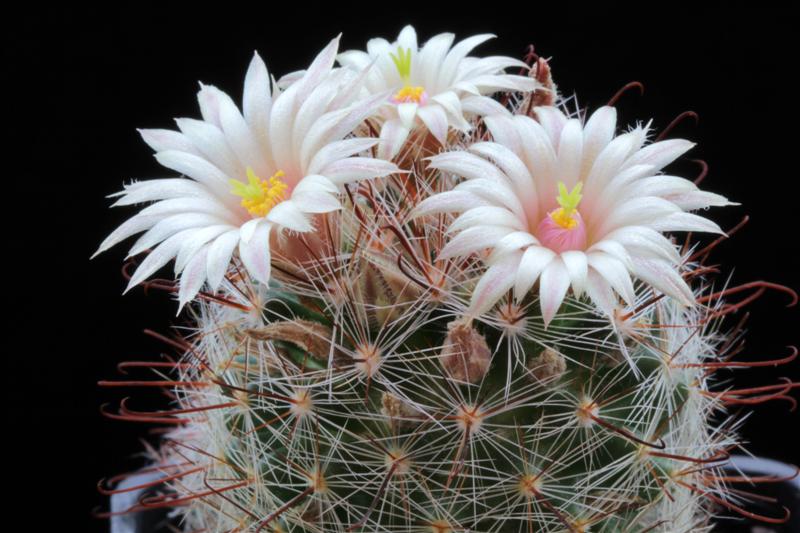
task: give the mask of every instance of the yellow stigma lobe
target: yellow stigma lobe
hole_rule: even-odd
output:
[[[285,175],[283,171],[278,171],[267,180],[259,178],[249,166],[247,172],[248,183],[246,184],[234,179],[230,180],[232,187],[231,193],[242,198],[241,204],[254,217],[265,217],[274,206],[286,199],[288,185],[280,179]]]
[[[411,69],[411,52],[410,48],[406,48],[398,47],[397,54],[389,53],[403,82],[407,84],[410,77]]]
[[[578,220],[573,216],[582,198],[581,189],[582,191],[582,182],[580,182],[570,191],[567,190],[566,185],[562,182],[558,182],[559,195],[557,196],[556,200],[561,207],[553,211],[550,216],[553,221],[564,229],[574,229],[578,224]]]

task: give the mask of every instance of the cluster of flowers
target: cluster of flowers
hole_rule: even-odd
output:
[[[131,257],[153,248],[131,278],[129,288],[142,282],[174,258],[181,306],[193,299],[205,284],[215,292],[237,254],[252,279],[268,285],[274,251],[300,262],[297,235],[320,232],[320,215],[341,210],[344,187],[413,171],[426,166],[457,177],[447,189],[434,185],[435,193],[421,202],[408,218],[460,212],[446,230],[452,238],[434,254],[443,259],[490,251],[482,256],[487,267],[472,294],[469,314],[486,312],[510,289],[519,301],[537,284],[545,324],[553,318],[570,287],[576,296],[587,294],[599,309],[611,317],[619,295],[629,305],[634,299],[633,279],[640,280],[689,306],[693,301],[692,292],[679,274],[680,256],[664,231],[721,232],[716,224],[690,211],[729,204],[724,197],[700,190],[690,181],[660,171],[694,145],[679,139],[648,143],[649,126],[638,126],[618,136],[615,108],[602,106],[584,121],[552,105],[556,98],[554,85],[536,77],[528,64],[508,57],[470,57],[470,51],[493,36],[480,34],[455,43],[453,34],[439,34],[418,47],[415,30],[407,25],[393,44],[381,38],[369,40],[366,51],[338,52],[339,38],[330,42],[307,69],[272,81],[263,61],[256,53],[247,71],[241,112],[230,96],[213,86],[203,84],[198,95],[202,119],[178,118],[178,131],[148,128],[140,132],[160,163],[184,177],[133,182],[117,195],[115,206],[154,202],[119,227],[101,244],[98,253],[137,233],[144,232],[130,250]],[[527,95],[528,102],[513,112],[490,96],[500,91]],[[409,146],[426,146],[426,158]],[[510,67],[522,70],[520,75],[505,73]]]

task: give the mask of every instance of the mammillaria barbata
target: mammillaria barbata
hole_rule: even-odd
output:
[[[142,499],[132,510],[170,506],[184,531],[387,531],[447,533],[459,531],[704,531],[717,508],[752,516],[726,485],[738,478],[720,469],[737,444],[737,419],[727,414],[727,407],[788,397],[791,381],[748,390],[716,387],[716,369],[779,364],[795,357],[756,363],[737,360],[742,324],[726,326],[723,320],[753,298],[731,304],[722,298],[746,291],[763,292],[769,284],[716,288],[705,258],[725,234],[697,211],[729,201],[665,170],[694,144],[656,134],[648,122],[621,132],[613,102],[589,113],[558,94],[547,61],[530,52],[524,62],[505,57],[471,57],[472,50],[492,36],[478,35],[455,43],[453,34],[438,34],[419,47],[414,29],[406,26],[395,42],[371,39],[365,51],[338,52],[338,38],[329,44],[306,70],[272,81],[258,54],[247,71],[241,112],[228,94],[204,84],[198,97],[203,120],[177,119],[179,131],[142,130],[159,163],[184,176],[126,184],[115,205],[149,204],[106,239],[100,251],[143,231],[129,255],[149,251],[130,278],[129,288],[139,284],[175,291],[188,320],[188,334],[167,341],[180,350],[181,359],[151,364],[160,377],[147,385],[165,387],[174,399],[174,409],[147,414],[122,405],[116,418],[163,423],[169,428],[151,458],[162,491]],[[177,281],[144,281],[173,259]],[[684,232],[704,232],[724,235],[703,246],[695,244]],[[762,520],[783,521],[781,509]]]

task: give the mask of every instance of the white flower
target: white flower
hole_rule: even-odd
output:
[[[417,36],[413,26],[406,26],[400,33],[396,42],[391,43],[381,38],[371,39],[367,44],[367,51],[346,51],[338,55],[338,62],[349,69],[362,70],[374,63],[375,67],[367,72],[365,85],[372,95],[389,91],[390,95],[384,113],[380,136],[383,142],[378,149],[381,157],[391,158],[398,153],[411,131],[420,121],[441,144],[445,145],[449,126],[460,131],[467,131],[471,128],[465,117],[465,112],[481,116],[506,111],[501,105],[486,95],[502,90],[529,91],[537,87],[535,80],[525,76],[505,74],[504,69],[512,67],[527,68],[524,62],[501,56],[478,58],[467,56],[473,48],[495,36],[487,34],[478,35],[462,40],[453,46],[454,34],[444,33],[434,36],[420,49],[417,44]]]
[[[378,140],[366,138],[344,138],[380,105],[380,97],[357,101],[361,82],[356,74],[342,69],[332,70],[338,46],[337,37],[318,55],[304,75],[284,91],[271,94],[269,72],[256,53],[246,74],[242,114],[229,96],[213,86],[201,86],[198,97],[203,120],[177,119],[180,132],[168,130],[141,130],[142,137],[154,150],[160,164],[186,177],[135,182],[126,186],[115,206],[154,202],[116,229],[99,247],[97,254],[132,235],[146,230],[130,250],[130,257],[156,246],[133,274],[127,290],[141,282],[174,258],[176,275],[180,274],[179,298],[181,306],[194,297],[206,281],[213,291],[220,285],[235,251],[252,277],[266,285],[270,277],[270,233],[282,229],[305,233],[314,230],[310,215],[329,212],[342,208],[338,195],[341,185],[357,180],[383,176],[398,170],[394,164],[373,158],[353,156],[371,148]]]
[[[485,119],[494,141],[472,144],[467,151],[444,153],[431,158],[431,166],[467,179],[450,191],[434,195],[418,205],[416,216],[445,212],[461,212],[447,231],[458,232],[441,251],[441,258],[467,255],[488,248],[492,250],[487,260],[489,267],[474,289],[470,309],[473,314],[485,312],[512,287],[516,298],[521,301],[539,279],[539,298],[545,324],[553,318],[571,285],[576,297],[586,293],[605,313],[612,313],[617,303],[614,291],[630,305],[635,297],[631,274],[686,305],[694,303],[693,294],[677,270],[681,259],[676,246],[661,233],[667,231],[722,232],[715,223],[687,211],[730,204],[724,197],[699,190],[690,180],[663,174],[659,171],[693,146],[688,140],[676,139],[646,144],[647,127],[639,127],[615,137],[616,110],[605,106],[594,113],[584,125],[577,119],[568,119],[558,108],[540,107],[536,110],[538,122],[526,116],[492,116]]]

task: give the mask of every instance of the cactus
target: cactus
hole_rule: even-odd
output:
[[[705,259],[722,237],[705,246],[660,236],[665,231],[715,231],[713,223],[685,211],[728,202],[683,180],[677,186],[660,172],[675,145],[663,144],[633,162],[646,169],[627,178],[659,189],[648,193],[655,218],[643,241],[610,238],[594,252],[600,225],[589,216],[604,197],[581,167],[591,149],[591,124],[607,117],[609,106],[584,124],[553,84],[548,62],[530,55],[522,77],[488,72],[495,79],[460,83],[486,84],[501,92],[500,99],[477,102],[459,90],[461,116],[452,117],[454,104],[443,97],[448,124],[422,112],[434,89],[411,79],[417,47],[406,28],[387,68],[400,70],[403,85],[389,103],[399,109],[414,99],[420,114],[395,141],[393,128],[405,127],[384,108],[385,93],[334,142],[351,142],[360,162],[329,181],[337,189],[321,191],[340,203],[333,209],[306,209],[291,222],[271,221],[288,231],[252,229],[250,240],[217,244],[227,230],[210,224],[204,237],[161,230],[162,244],[147,256],[132,281],[177,292],[189,326],[179,338],[165,339],[180,352],[180,359],[153,364],[176,405],[155,413],[135,412],[124,405],[115,417],[163,423],[170,428],[149,455],[163,489],[131,510],[170,506],[183,531],[379,531],[474,532],[706,531],[719,507],[747,514],[721,469],[729,453],[740,444],[735,432],[741,420],[727,412],[730,407],[786,397],[795,385],[789,382],[747,390],[725,389],[715,370],[788,362],[797,354],[771,361],[744,362],[737,358],[743,325],[724,322],[751,298],[733,304],[725,299],[745,291],[764,292],[770,284],[718,288]],[[464,186],[496,171],[513,178],[523,172],[509,163],[520,161],[540,173],[536,158],[511,158],[516,128],[555,129],[554,116],[562,137],[552,163],[573,166],[579,184],[553,180],[552,206],[530,239],[503,249],[514,236],[490,233],[506,222],[491,203],[514,204],[500,191]],[[232,192],[259,222],[287,199],[302,200],[284,174],[247,166]],[[193,136],[185,122],[181,139],[161,131],[144,134],[163,159],[189,138],[193,157],[210,157],[212,135],[224,134],[232,145],[216,160],[242,156],[230,142],[236,121],[229,117]],[[316,68],[340,85],[347,69],[329,70],[333,55],[323,53],[305,75],[286,80],[271,107],[304,89],[309,102],[320,91],[309,82]],[[140,182],[126,187],[121,205],[157,200],[176,225],[176,199],[183,192],[149,193]],[[249,85],[268,92],[269,84],[257,85],[261,62],[253,60],[245,92],[244,120],[258,141],[257,122],[265,117]],[[528,250],[536,248],[554,256],[566,274],[548,266],[526,279]],[[174,255],[181,283],[143,280]],[[660,144],[647,142],[648,128],[642,126],[615,138],[640,138],[624,157]],[[366,95],[327,108],[316,120],[346,116]],[[582,155],[569,152],[566,132],[573,127],[586,138]],[[200,97],[206,123],[213,123],[218,92]],[[156,244],[160,218],[139,244],[140,251]],[[268,251],[266,267],[248,244],[257,237]],[[202,183],[195,164],[170,166]],[[229,248],[219,277],[209,258]],[[147,227],[118,232],[101,249]],[[300,117],[309,109],[299,103],[283,109]],[[785,518],[778,512],[758,518],[778,522]],[[380,132],[381,144],[364,142]],[[534,194],[546,198],[542,180]],[[344,67],[356,55],[341,54]],[[464,208],[469,198],[486,200]]]

